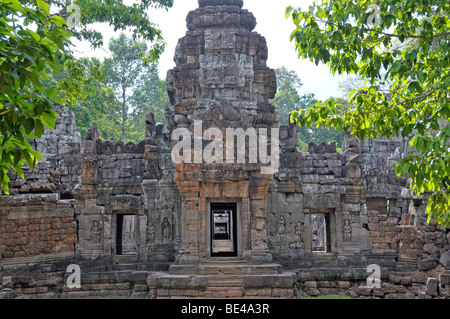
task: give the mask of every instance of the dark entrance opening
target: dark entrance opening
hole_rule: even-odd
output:
[[[137,253],[136,234],[136,215],[131,215],[117,214],[116,241],[116,255],[134,255]]]
[[[330,213],[316,213],[311,215],[312,244],[312,252],[331,252],[330,224]]]
[[[211,203],[211,257],[232,257],[237,256],[237,203]]]

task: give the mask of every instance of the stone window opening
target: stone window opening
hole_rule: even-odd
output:
[[[418,216],[417,217],[417,213],[420,208],[422,204],[422,200],[420,199],[414,199],[412,200],[413,206],[413,208],[411,212],[410,211],[411,216],[410,225],[411,225],[415,226],[417,221],[416,220]]]
[[[117,214],[116,233],[116,255],[137,255],[136,226],[136,215]]]
[[[330,224],[330,213],[312,213],[311,216],[311,233],[312,253],[327,253],[331,252],[331,247]]]

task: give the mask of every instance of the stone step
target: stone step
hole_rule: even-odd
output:
[[[137,270],[137,264],[135,263],[119,263],[117,264],[116,265],[116,269],[119,270]]]
[[[244,291],[243,287],[207,287],[206,291],[205,292],[205,297],[208,298],[238,298],[243,296],[244,295]]]
[[[217,282],[209,283],[208,282],[207,287],[213,287],[230,288],[238,288],[243,286],[243,282],[241,281],[239,282],[221,282],[223,283]]]
[[[247,265],[229,263],[231,264],[214,264],[210,263],[208,264],[203,264],[199,265],[199,274],[202,275],[246,275],[255,274],[253,275],[262,274],[277,274],[281,272],[281,266],[277,264],[252,265],[246,264]]]
[[[209,259],[201,261],[201,264],[248,264],[246,265],[250,264],[248,260],[241,259],[234,257],[212,257]]]
[[[183,298],[184,291],[186,291],[184,298],[232,298],[275,297],[279,297],[279,292],[272,292],[272,288],[276,288],[281,291],[286,291],[286,296],[291,297],[294,295],[293,289],[297,276],[295,272],[285,272],[270,274],[240,274],[226,275],[222,274],[194,275],[176,275],[165,273],[151,273],[147,279],[147,283],[151,291],[154,291],[157,298]],[[268,295],[260,296],[259,291],[262,290],[266,291]],[[163,292],[160,295],[159,291]]]
[[[1,264],[4,269],[14,268],[20,266],[29,266],[53,262],[59,260],[69,259],[75,256],[73,252],[64,252],[62,253],[56,253],[41,255],[32,256],[24,257],[8,258],[2,259]]]
[[[243,285],[243,281],[242,277],[238,276],[208,276],[207,279],[207,286],[210,287],[242,287]]]
[[[207,278],[208,281],[233,281],[242,280],[242,276],[240,275],[211,275],[207,276]]]

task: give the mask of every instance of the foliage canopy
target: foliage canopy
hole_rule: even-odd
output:
[[[299,57],[328,65],[333,74],[356,74],[366,81],[366,85],[349,93],[351,106],[343,110],[337,106],[335,99],[330,99],[309,109],[293,111],[293,118],[302,126],[320,125],[349,132],[359,139],[400,136],[407,137],[413,135],[411,142],[413,151],[396,166],[397,175],[405,174],[411,178],[411,187],[415,195],[429,194],[427,213],[442,225],[450,225],[450,128],[449,124],[450,114],[449,94],[450,78],[450,2],[441,0],[381,0],[377,1],[357,0],[325,0],[318,4],[314,4],[305,11],[291,7],[286,8],[286,18],[291,17],[295,27],[291,35],[291,41],[295,42]]]
[[[0,159],[0,191],[8,192],[9,172],[13,172],[24,178],[22,168],[27,163],[32,169],[43,156],[31,148],[28,140],[42,136],[45,127],[54,128],[56,115],[53,108],[54,103],[65,105],[68,101],[72,102],[86,97],[85,62],[74,59],[70,45],[72,37],[89,41],[94,48],[102,45],[103,38],[101,33],[91,28],[92,23],[105,22],[114,27],[114,31],[132,28],[134,37],[152,42],[153,46],[143,58],[147,63],[151,60],[156,61],[165,47],[161,32],[149,19],[147,9],[151,7],[170,8],[173,4],[173,0],[141,0],[130,5],[124,4],[124,0],[76,0],[72,2],[65,0],[0,0]],[[43,83],[49,79],[49,75],[64,71],[69,75],[59,81],[56,87],[47,88]],[[74,26],[65,20],[72,18],[71,4],[76,5],[79,10],[79,25]]]
[[[162,122],[164,110],[169,103],[168,97],[166,92],[165,81],[160,80],[158,72],[157,63],[145,63],[141,57],[141,53],[147,51],[147,46],[145,42],[137,41],[128,38],[122,33],[116,38],[110,40],[109,47],[112,54],[112,58],[106,58],[102,64],[101,69],[104,76],[103,82],[114,90],[119,108],[109,108],[107,113],[114,114],[115,122],[120,122],[120,129],[117,125],[117,129],[121,134],[115,134],[115,139],[120,138],[124,143],[128,139],[136,142],[144,139],[145,125],[145,116],[148,111],[152,111],[156,116],[156,122]]]
[[[313,106],[318,101],[312,93],[308,93],[300,95],[299,91],[303,85],[299,76],[292,70],[290,70],[285,67],[280,67],[275,70],[277,77],[277,93],[274,99],[274,106],[278,108],[280,113],[280,125],[288,125],[290,114],[292,110],[306,109]],[[342,147],[344,135],[341,131],[326,129],[320,126],[311,128],[305,127],[297,127],[298,135],[299,151],[308,151],[308,143],[311,141],[318,143],[324,141],[328,143],[333,141],[336,142],[338,147]],[[344,105],[349,104],[345,101],[342,101]]]

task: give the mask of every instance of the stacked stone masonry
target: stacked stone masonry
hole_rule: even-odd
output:
[[[84,143],[76,130],[74,113],[55,106],[60,115],[55,130],[47,130],[42,138],[31,142],[45,157],[34,169],[24,168],[25,180],[11,174],[11,195],[0,197],[0,289],[6,289],[3,296],[28,295],[34,298],[58,297],[67,298],[123,296],[137,298],[244,298],[267,297],[296,298],[344,293],[355,298],[449,298],[450,245],[449,230],[440,228],[434,220],[428,223],[425,215],[426,197],[414,198],[408,188],[408,179],[395,176],[393,165],[410,151],[408,138],[381,139],[360,141],[347,136],[341,153],[334,143],[309,144],[308,152],[298,152],[296,125],[279,126],[279,112],[271,105],[277,89],[275,72],[267,66],[268,50],[265,38],[255,32],[256,18],[243,7],[243,0],[199,0],[199,7],[188,14],[186,35],[178,43],[174,58],[177,66],[168,72],[167,83],[170,106],[166,109],[164,123],[157,125],[151,112],[146,116],[146,138],[138,144],[100,140],[96,127],[91,128]],[[224,129],[279,129],[279,170],[273,174],[262,174],[263,163],[210,164],[205,162],[173,163],[171,151],[175,145],[171,134],[178,129],[203,133],[210,127]],[[234,231],[229,247],[215,240],[215,219],[214,210],[226,211]],[[80,289],[67,288],[67,266],[77,264],[82,270]],[[369,265],[380,266],[380,288],[371,288],[367,283]],[[204,147],[211,141],[202,140]]]

